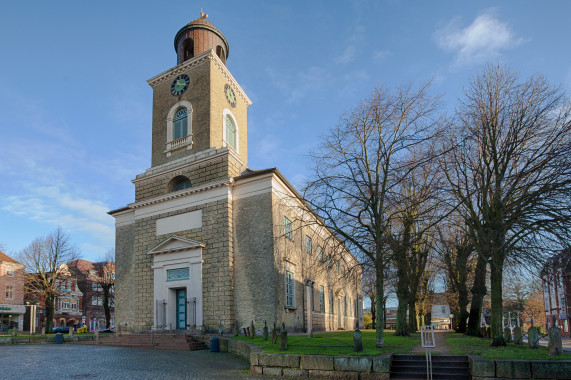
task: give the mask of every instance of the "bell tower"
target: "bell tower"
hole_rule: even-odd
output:
[[[176,66],[152,78],[148,82],[153,89],[152,156],[151,166],[155,167],[184,158],[190,159],[200,153],[226,149],[233,158],[239,161],[238,165],[244,170],[247,166],[247,109],[251,102],[238,83],[226,67],[229,50],[229,45],[224,35],[210,22],[205,19],[208,15],[202,14],[200,18],[192,21],[179,30],[173,40],[178,62]],[[227,173],[226,177],[232,177],[240,173]]]

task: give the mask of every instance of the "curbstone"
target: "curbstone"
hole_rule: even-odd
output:
[[[497,359],[495,361],[496,373],[496,377],[502,378],[515,379],[531,379],[531,368],[530,361],[526,360],[511,360]]]
[[[256,375],[261,376],[263,373],[263,367],[259,366],[255,365],[257,366],[251,366],[251,368],[250,370],[252,375]]]
[[[268,376],[282,376],[282,368],[280,367],[263,367],[263,372],[262,370],[263,375]]]
[[[310,370],[334,370],[334,358],[330,356],[316,355],[302,355],[300,361],[300,368]]]
[[[374,372],[372,373],[360,373],[360,380],[389,380],[390,378],[390,373],[386,372]]]
[[[286,377],[305,378],[309,377],[308,376],[308,372],[307,370],[288,368],[283,368],[283,376]]]
[[[348,357],[334,357],[334,366],[335,370],[342,371],[371,372],[372,368],[372,357],[358,357],[350,356]]]
[[[300,355],[282,354],[258,354],[258,364],[265,367],[275,367],[296,368],[300,368]]]
[[[345,372],[331,371],[313,370],[309,370],[309,378],[321,378],[336,379],[359,380],[359,372]]]
[[[567,360],[563,361],[557,360],[558,361],[548,360],[532,360],[531,363],[531,372],[534,379],[571,379],[571,361]]]
[[[480,356],[474,355],[468,355],[469,363],[472,377],[495,377],[495,370],[496,368],[494,360],[485,359]]]

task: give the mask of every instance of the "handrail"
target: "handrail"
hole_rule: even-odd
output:
[[[430,348],[436,348],[436,344],[434,336],[434,330],[433,325],[422,325],[421,328],[421,343],[425,350],[425,354],[427,365],[427,380],[432,380],[432,360]]]

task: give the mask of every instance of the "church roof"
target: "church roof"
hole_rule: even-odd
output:
[[[4,261],[7,262],[15,263],[20,264],[19,262],[13,259],[2,252],[0,250],[0,262]]]

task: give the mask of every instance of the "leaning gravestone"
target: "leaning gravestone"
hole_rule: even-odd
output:
[[[278,339],[279,335],[276,325],[275,321],[274,320],[274,325],[272,331],[272,344],[276,344]]]
[[[268,338],[269,333],[268,330],[267,323],[265,320],[264,322],[263,335],[263,339],[265,342]]]
[[[533,326],[529,328],[528,333],[528,344],[529,348],[538,348],[539,340],[538,332],[537,327]]]
[[[285,328],[285,322],[283,322],[282,325],[282,329],[280,333],[280,350],[287,350],[288,340],[287,336],[287,332]]]
[[[519,327],[514,327],[513,332],[514,342],[517,346],[518,345],[522,344],[522,335],[521,328]]]
[[[506,342],[507,343],[511,342],[511,329],[509,327],[505,327],[507,328],[504,328],[504,338]]]
[[[362,338],[362,334],[359,329],[359,324],[358,319],[355,323],[355,327],[353,339],[353,352],[362,352],[363,350]]]
[[[250,328],[250,336],[252,339],[255,338],[256,332],[255,333],[255,328],[254,321],[252,320]]]
[[[552,327],[548,330],[548,356],[557,356],[562,354],[562,344],[561,331],[554,323]]]

